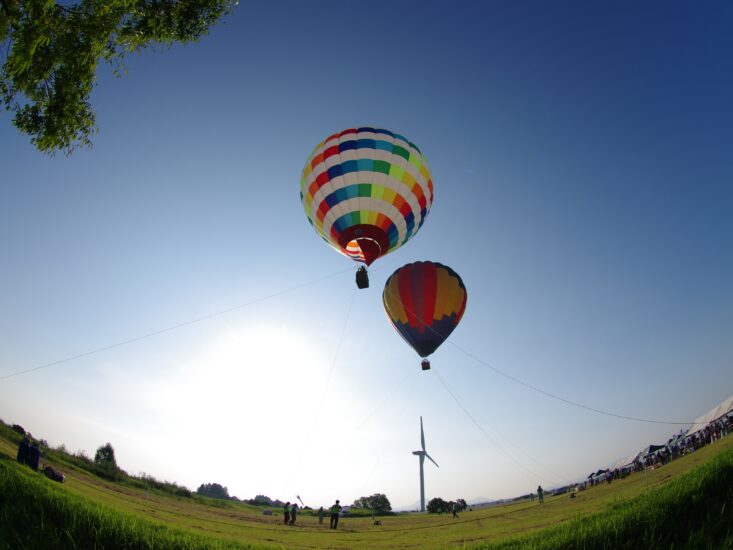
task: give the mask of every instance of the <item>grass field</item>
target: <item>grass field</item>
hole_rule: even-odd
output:
[[[336,531],[318,525],[317,518],[306,513],[299,515],[297,527],[283,526],[281,515],[264,516],[258,508],[230,501],[179,497],[113,483],[67,465],[59,465],[68,478],[63,485],[51,481],[14,461],[17,442],[0,436],[0,548],[111,548],[327,548],[331,549],[386,548],[620,548],[733,548],[733,437],[729,437],[660,468],[579,492],[577,498],[547,496],[545,505],[527,501],[464,512],[456,521],[448,515],[405,514],[383,517],[381,526],[373,526],[370,518],[344,518]]]

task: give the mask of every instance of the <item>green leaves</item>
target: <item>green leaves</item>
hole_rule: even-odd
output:
[[[89,98],[96,81],[97,63],[102,60],[115,65],[117,75],[122,72],[124,56],[151,45],[196,41],[215,23],[237,4],[232,0],[83,0],[71,6],[50,0],[0,0],[0,52],[8,52],[0,69],[0,97],[6,110],[14,112],[13,123],[21,132],[29,135],[33,144],[41,151],[52,154],[60,150],[70,155],[78,146],[91,146],[91,135],[96,132],[95,117]]]
[[[385,494],[380,493],[376,493],[370,496],[362,497],[354,501],[352,506],[356,508],[362,508],[379,512],[384,512],[391,511],[391,504]]]

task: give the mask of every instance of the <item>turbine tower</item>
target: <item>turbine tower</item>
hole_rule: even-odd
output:
[[[414,451],[411,454],[419,456],[420,474],[420,511],[425,512],[425,503],[424,480],[424,461],[426,457],[437,467],[439,467],[438,465],[426,451],[425,446],[425,440],[423,428],[422,417],[420,417],[421,437],[421,444],[422,450]]]

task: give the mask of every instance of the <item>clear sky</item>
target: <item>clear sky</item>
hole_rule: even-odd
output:
[[[674,434],[681,426],[623,420],[570,405],[521,385],[497,370],[545,392],[614,414],[666,421],[690,422],[733,393],[733,8],[731,2],[272,2],[243,3],[197,45],[154,50],[127,59],[129,74],[117,79],[103,66],[92,98],[100,129],[93,149],[51,158],[41,155],[12,127],[7,112],[0,119],[0,377],[85,353],[79,358],[0,381],[0,416],[73,451],[113,443],[120,467],[188,485],[217,482],[242,499],[262,495],[319,506],[383,491],[396,507],[418,501],[419,416],[424,419],[428,451],[441,467],[426,463],[426,498],[503,498],[566,483]],[[307,223],[299,199],[299,175],[314,146],[333,132],[359,125],[380,126],[405,135],[422,149],[434,174],[435,203],[422,229],[408,244],[372,265],[370,289],[355,290],[354,263],[330,250]],[[469,293],[466,314],[451,339],[432,356],[433,370],[422,373],[417,356],[388,324],[381,303],[382,285],[395,268],[417,260],[440,261],[461,274]],[[226,310],[230,311],[97,353],[90,352]]]

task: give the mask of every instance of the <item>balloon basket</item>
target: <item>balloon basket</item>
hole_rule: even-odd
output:
[[[361,266],[356,273],[356,283],[358,288],[360,289],[369,288],[369,280],[367,271],[365,267]]]
[[[427,359],[423,359],[421,363],[421,366],[423,371],[428,370],[430,370],[431,366],[429,360]]]

